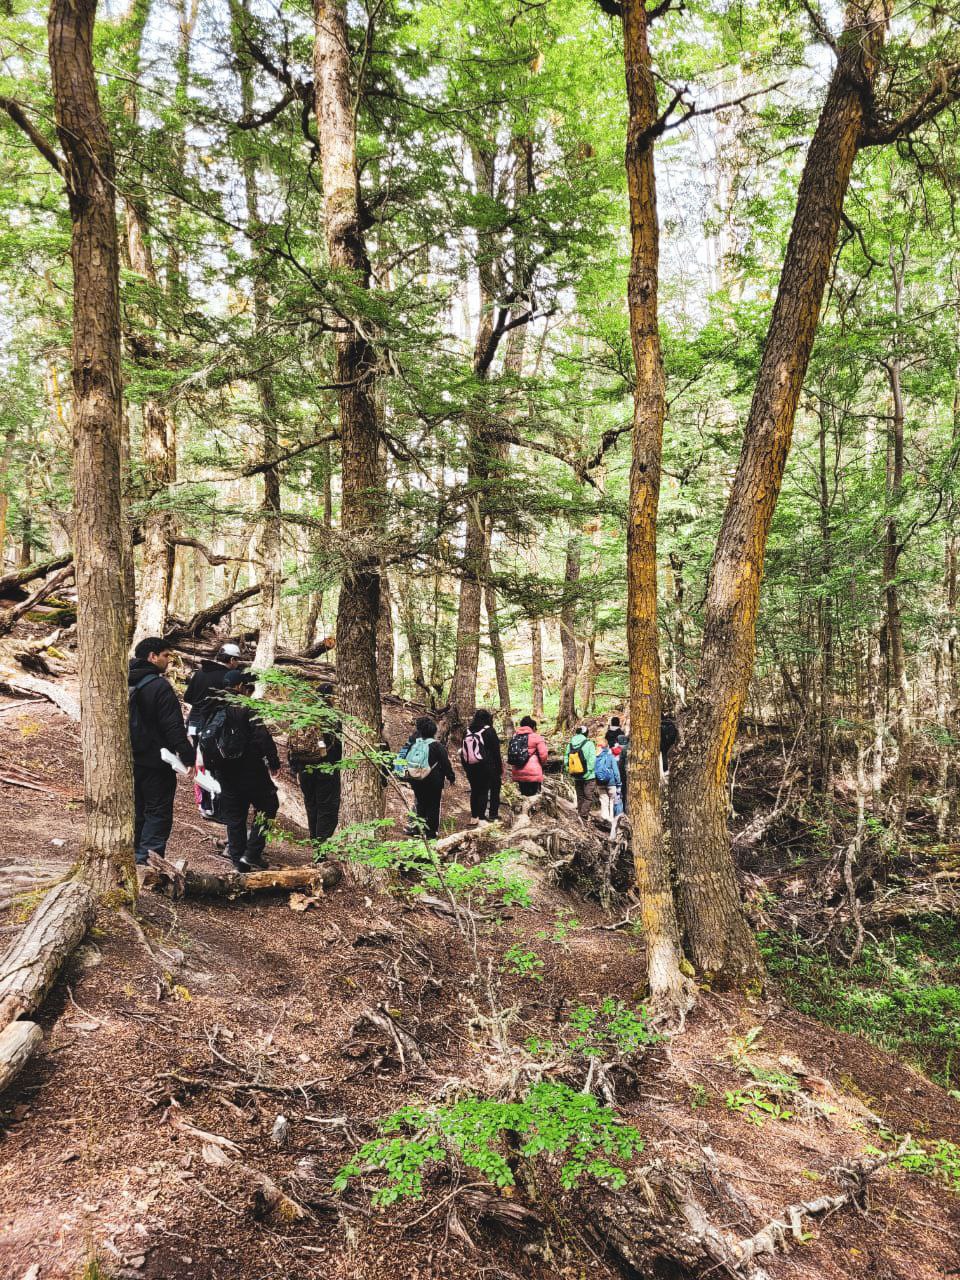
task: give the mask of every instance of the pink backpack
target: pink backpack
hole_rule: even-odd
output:
[[[481,733],[471,732],[466,733],[460,752],[461,759],[464,764],[474,765],[482,763],[484,759],[482,738]]]

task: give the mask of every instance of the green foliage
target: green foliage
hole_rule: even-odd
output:
[[[573,1033],[568,1042],[571,1051],[589,1057],[609,1056],[612,1051],[623,1056],[633,1053],[641,1048],[660,1043],[664,1038],[650,1028],[646,1012],[643,1008],[632,1009],[613,997],[606,997],[598,1008],[585,1005],[578,1006],[571,1015],[569,1023]]]
[[[530,979],[537,982],[542,981],[544,964],[536,953],[523,947],[520,943],[515,943],[508,948],[503,957],[502,971],[511,973],[517,976]]]
[[[643,1149],[640,1134],[594,1098],[561,1084],[544,1081],[534,1086],[520,1102],[501,1102],[490,1098],[468,1097],[450,1105],[407,1106],[387,1117],[381,1125],[382,1136],[364,1145],[336,1176],[333,1187],[342,1192],[352,1179],[371,1174],[383,1175],[383,1180],[373,1194],[374,1203],[385,1207],[400,1199],[422,1197],[426,1169],[452,1159],[474,1170],[498,1188],[515,1185],[511,1159],[549,1157],[558,1160],[560,1181],[565,1188],[573,1188],[587,1175],[617,1188],[626,1182],[621,1162],[630,1160]]]
[[[729,1091],[725,1094],[725,1104],[728,1109],[741,1113],[747,1121],[757,1127],[762,1127],[766,1119],[788,1120],[792,1118],[794,1112],[783,1104],[778,1094],[772,1094],[760,1084],[749,1089]]]
[[[960,1195],[960,1146],[945,1139],[938,1139],[931,1142],[921,1143],[913,1140],[908,1149],[898,1162],[904,1168],[931,1178],[945,1186],[955,1194]]]
[[[960,1080],[960,931],[955,921],[936,917],[914,921],[911,930],[895,934],[886,942],[868,942],[858,963],[851,968],[835,966],[826,955],[811,952],[800,939],[771,934],[761,935],[761,945],[768,968],[796,1008],[839,1029],[861,1035],[884,1048],[909,1058],[945,1086]]]

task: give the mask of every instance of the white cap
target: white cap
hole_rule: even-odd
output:
[[[226,643],[221,646],[219,651],[224,655],[231,657],[241,657],[241,649],[236,643]]]

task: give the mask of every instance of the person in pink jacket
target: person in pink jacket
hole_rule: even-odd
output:
[[[507,752],[507,761],[511,768],[511,776],[523,796],[534,796],[540,792],[543,779],[543,765],[547,759],[548,749],[545,740],[537,731],[537,722],[528,716],[522,719],[516,732],[510,740]]]

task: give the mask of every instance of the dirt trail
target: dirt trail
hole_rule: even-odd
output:
[[[575,1197],[560,1198],[552,1232],[554,1257],[468,1221],[474,1249],[449,1232],[448,1187],[438,1175],[426,1201],[377,1212],[357,1189],[336,1198],[330,1180],[381,1115],[446,1084],[460,1093],[495,1089],[511,1066],[490,1047],[469,950],[448,920],[350,879],[307,912],[294,912],[285,900],[229,904],[142,898],[142,922],[159,960],[154,962],[127,925],[107,912],[42,1009],[45,1044],[12,1091],[0,1099],[0,1275],[19,1279],[38,1265],[37,1280],[77,1278],[95,1252],[107,1276],[368,1280],[619,1275],[588,1236]],[[869,1113],[878,1113],[894,1132],[960,1139],[960,1108],[942,1091],[885,1055],[767,1002],[751,1005],[706,997],[681,1038],[646,1051],[638,1087],[624,1091],[620,1110],[647,1138],[646,1156],[684,1163],[706,1185],[721,1174],[737,1192],[737,1202],[717,1200],[719,1219],[746,1235],[790,1202],[835,1190],[829,1171],[876,1140]],[[502,1001],[514,1007],[509,1039],[551,1038],[577,1004],[635,997],[643,969],[638,942],[581,899],[551,888],[480,938],[480,954],[499,967],[505,948],[517,940],[543,958],[542,978],[504,976]],[[773,1277],[939,1280],[960,1268],[958,1200],[929,1180],[891,1170],[879,1177],[868,1217],[847,1210],[811,1228],[812,1240],[767,1267]],[[60,792],[81,789],[76,728],[44,704],[0,714],[0,774],[12,765],[58,787],[54,794],[0,783],[0,862],[68,862],[77,851],[82,808]],[[773,1067],[785,1055],[802,1060],[811,1074],[810,1095],[826,1105],[803,1115],[753,1122],[725,1098],[751,1085],[750,1065]],[[180,785],[173,853],[216,870],[215,834],[196,814],[188,787]],[[262,1221],[240,1163],[267,1174],[310,1209],[303,1222]],[[430,1074],[406,1074],[388,1037],[356,1020],[382,1004],[417,1038]],[[227,1167],[181,1122],[235,1142],[241,1154]],[[277,1148],[270,1134],[281,1113],[290,1125],[285,1146]],[[287,862],[306,858],[301,845],[275,850]],[[737,1049],[752,1027],[762,1028],[738,1060]],[[704,1146],[715,1152],[717,1168],[704,1172]],[[1,927],[17,927],[9,911]]]

